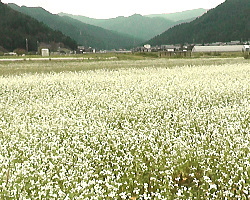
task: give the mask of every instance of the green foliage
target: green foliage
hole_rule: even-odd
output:
[[[94,48],[103,49],[111,49],[130,48],[143,42],[143,40],[132,37],[124,33],[120,33],[113,31],[106,30],[102,28],[84,23],[72,18],[65,16],[54,15],[45,10],[41,8],[35,8],[23,7],[25,6],[20,7],[14,4],[8,4],[9,6],[18,11],[28,15],[47,25],[54,30],[58,30],[77,41],[78,44],[88,47],[90,46]]]
[[[153,58],[158,58],[158,53],[144,52],[138,52],[140,53],[135,53],[135,55],[144,57]]]
[[[3,56],[4,54],[4,53],[8,52],[6,49],[1,46],[0,47],[0,56]]]
[[[207,43],[220,41],[221,42],[226,42],[234,40],[248,40],[250,33],[250,22],[249,18],[250,8],[250,0],[242,0],[228,1],[228,0],[215,8],[210,10],[204,15],[189,23],[184,23],[176,26],[170,29],[159,36],[156,37],[149,41],[148,43],[152,45],[167,44],[192,43]]]
[[[12,51],[17,48],[26,49],[26,39],[28,39],[29,51],[37,51],[37,41],[42,42],[51,42],[49,41],[62,42],[67,46],[72,49],[76,49],[76,42],[70,38],[64,35],[58,31],[54,31],[45,25],[30,17],[26,15],[20,13],[12,9],[4,4],[0,2],[0,28],[1,32],[0,37],[0,46],[2,46],[8,50]]]

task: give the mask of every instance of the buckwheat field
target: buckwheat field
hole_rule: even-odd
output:
[[[23,73],[8,75],[0,75],[0,199],[60,199],[64,200],[75,199],[129,199],[133,200],[144,199],[164,200],[173,199],[250,199],[250,64],[246,61],[228,62],[205,65],[202,60],[194,65],[184,63],[168,66],[168,60],[150,60],[146,61],[112,61],[85,63],[50,63],[54,65],[100,66],[100,65],[110,66],[93,70],[79,70],[43,73]],[[8,64],[8,68],[28,65],[46,65],[42,63],[22,62],[18,64]]]

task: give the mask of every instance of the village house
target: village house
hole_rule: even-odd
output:
[[[180,50],[180,46],[170,45],[161,45],[161,49],[162,51],[166,51],[170,52],[179,51]]]
[[[76,52],[77,54],[90,53],[94,53],[97,51],[95,49],[91,47],[79,46],[78,47]]]

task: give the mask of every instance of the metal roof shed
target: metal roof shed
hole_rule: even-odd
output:
[[[194,52],[241,52],[243,47],[243,45],[229,45],[225,46],[194,46],[193,50],[191,51]]]

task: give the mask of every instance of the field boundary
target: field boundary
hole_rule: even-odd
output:
[[[67,61],[74,60],[97,60],[95,59],[99,60],[103,59],[110,60],[114,60],[118,58],[116,57],[111,57],[103,58],[99,57],[101,58],[84,57],[46,57],[44,58],[8,58],[0,59],[0,62],[4,62],[8,61],[7,62],[11,61],[15,62],[16,61],[58,61],[69,60]]]

